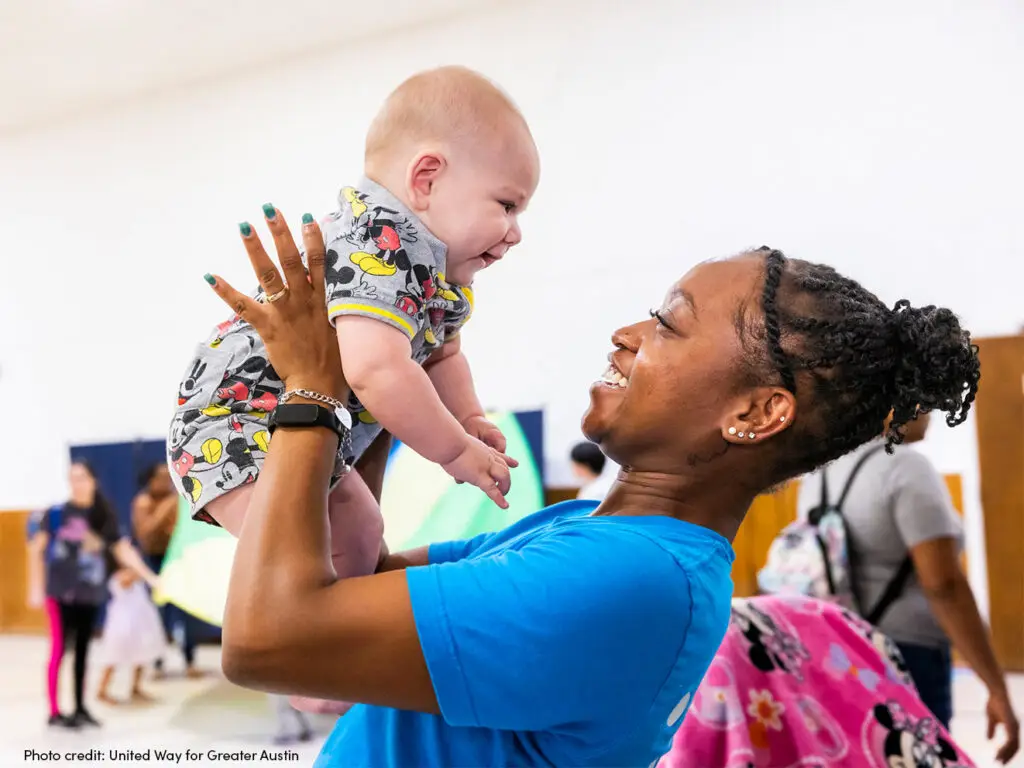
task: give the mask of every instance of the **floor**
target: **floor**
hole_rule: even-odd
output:
[[[43,756],[50,750],[59,753],[63,765],[135,765],[151,767],[176,765],[229,767],[270,764],[275,757],[277,762],[310,767],[333,721],[329,718],[312,717],[317,736],[310,743],[278,748],[269,741],[275,730],[274,712],[267,696],[235,687],[219,676],[219,648],[200,647],[198,665],[212,673],[201,681],[184,679],[180,665],[170,664],[168,680],[147,682],[147,690],[160,700],[147,706],[92,706],[93,714],[104,724],[101,729],[71,732],[46,727],[43,682],[47,646],[45,638],[4,635],[0,636],[0,767],[54,763]],[[970,672],[958,672],[955,682],[956,713],[953,736],[981,768],[993,766],[994,747],[985,740],[984,689]],[[1017,706],[1024,706],[1024,676],[1015,676],[1011,683]],[[111,758],[108,749],[141,751],[134,760]],[[115,696],[126,694],[130,683],[125,676],[115,680],[112,691]],[[199,753],[200,757],[157,757],[156,750]],[[70,702],[73,695],[69,685],[61,691],[61,702]],[[65,757],[72,749],[87,753],[76,760]],[[235,758],[210,756],[210,752],[236,753]],[[103,751],[103,760],[87,754],[90,749]],[[1018,756],[1011,765],[1024,768],[1024,757]],[[96,670],[92,671],[89,691],[95,691]],[[27,749],[43,754],[26,754]]]

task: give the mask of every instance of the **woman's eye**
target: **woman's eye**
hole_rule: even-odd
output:
[[[672,327],[668,325],[660,311],[651,309],[649,312],[650,316],[658,321],[659,325],[660,325],[668,329]]]

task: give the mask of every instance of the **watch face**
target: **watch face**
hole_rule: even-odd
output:
[[[278,406],[276,422],[280,426],[300,426],[311,425],[316,423],[319,411],[319,406],[313,404],[297,403]]]

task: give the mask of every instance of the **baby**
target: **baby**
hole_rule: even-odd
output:
[[[522,237],[517,219],[538,183],[539,159],[530,131],[519,111],[495,85],[476,73],[460,67],[445,67],[412,76],[389,96],[371,126],[366,141],[364,180],[340,192],[340,209],[324,222],[327,311],[336,329],[345,377],[350,386],[351,439],[338,450],[329,501],[334,569],[340,577],[373,573],[379,560],[383,529],[378,503],[358,474],[346,472],[383,429],[456,478],[494,494],[495,484],[508,482],[508,466],[492,458],[505,449],[505,437],[484,417],[458,337],[473,308],[472,280],[477,272],[500,260]],[[178,490],[189,500],[193,518],[221,526],[237,536],[269,443],[267,419],[285,392],[259,336],[236,316],[217,326],[209,339],[200,345],[182,381],[168,441],[168,458]],[[268,204],[263,211],[269,220],[280,214]]]

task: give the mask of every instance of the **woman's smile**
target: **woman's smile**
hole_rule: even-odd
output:
[[[623,389],[627,387],[629,383],[629,376],[627,372],[628,368],[615,358],[616,352],[613,352],[608,355],[609,366],[596,384]]]

